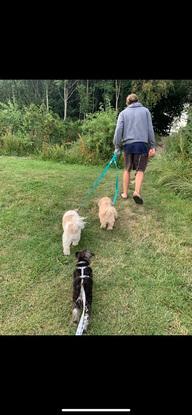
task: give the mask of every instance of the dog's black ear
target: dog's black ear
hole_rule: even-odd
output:
[[[79,251],[75,253],[76,258],[78,258],[79,252]]]

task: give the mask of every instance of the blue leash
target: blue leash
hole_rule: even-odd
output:
[[[113,156],[102,172],[97,179],[96,179],[91,188],[85,195],[85,197],[86,197],[93,193],[99,185],[106,175],[108,171],[112,164],[114,164],[116,168],[117,169],[118,169],[117,164],[117,156],[115,153]],[[115,204],[117,200],[119,193],[119,184],[118,175],[116,175],[115,192],[113,199],[113,204]]]
[[[119,194],[119,188],[118,173],[116,176],[115,192],[113,199],[113,204],[114,206],[116,202]],[[115,158],[113,161],[116,167],[116,169],[118,169],[117,164],[117,156],[115,155],[114,154]]]

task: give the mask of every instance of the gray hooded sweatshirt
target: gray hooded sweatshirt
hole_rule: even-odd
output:
[[[120,113],[117,122],[113,143],[116,150],[120,151],[121,147],[126,144],[131,144],[137,142],[143,142],[149,144],[149,148],[155,148],[156,146],[155,138],[150,111],[140,103],[136,101],[136,103],[131,104],[124,110]]]

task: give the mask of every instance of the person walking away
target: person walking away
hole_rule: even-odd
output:
[[[143,204],[143,200],[141,196],[141,191],[144,178],[144,173],[146,169],[149,157],[155,156],[156,150],[156,144],[151,114],[148,108],[144,107],[138,100],[137,95],[132,93],[126,98],[127,108],[119,113],[113,141],[115,148],[115,154],[120,155],[123,149],[124,155],[123,189],[121,196],[123,199],[127,199],[130,180],[130,174],[131,170],[136,170],[135,179],[135,189],[133,195],[134,201],[139,204]]]

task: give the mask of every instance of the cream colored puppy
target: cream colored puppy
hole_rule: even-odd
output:
[[[104,228],[103,229],[107,228],[107,230],[112,230],[115,222],[115,219],[118,217],[117,212],[112,203],[111,199],[108,197],[104,197],[100,199],[98,203],[99,209],[99,217],[101,225],[100,228]]]
[[[62,222],[63,230],[62,241],[63,247],[63,251],[64,255],[70,255],[70,249],[71,243],[73,246],[77,246],[80,240],[81,236],[81,231],[85,226],[84,217],[80,217],[80,216],[77,211],[78,210],[68,210],[63,216]]]

